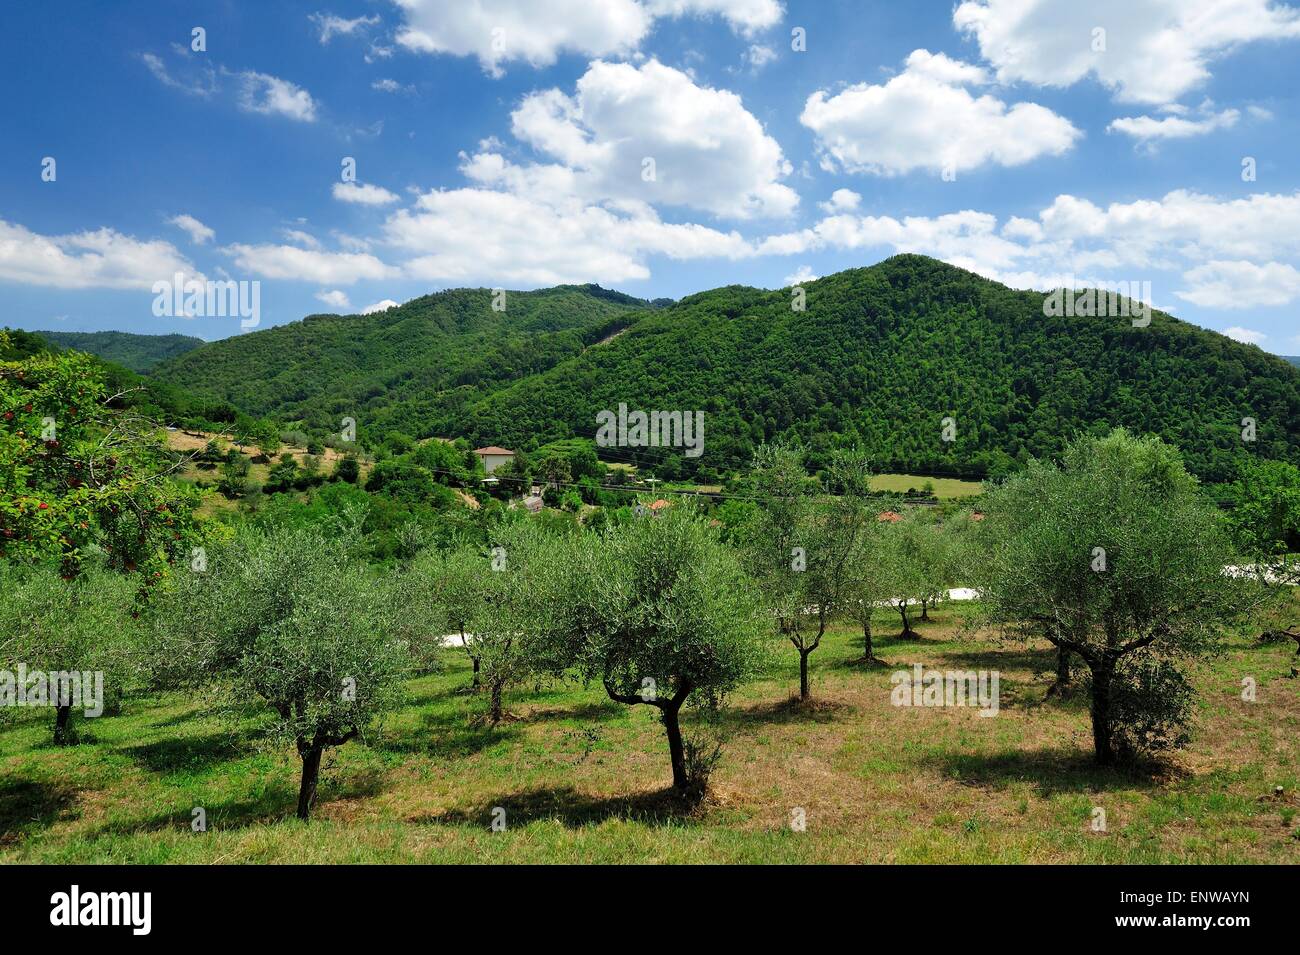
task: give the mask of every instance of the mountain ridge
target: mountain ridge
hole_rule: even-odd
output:
[[[419,437],[439,434],[527,450],[549,441],[595,434],[595,412],[618,407],[706,411],[709,419],[708,453],[699,462],[659,449],[619,449],[665,476],[717,477],[746,464],[756,444],[785,436],[806,443],[813,466],[823,466],[834,446],[857,444],[870,450],[883,470],[979,477],[1007,473],[1032,456],[1053,455],[1070,435],[1120,425],[1159,434],[1183,448],[1190,466],[1208,480],[1227,480],[1243,447],[1241,420],[1252,416],[1260,423],[1255,453],[1300,461],[1300,372],[1284,360],[1158,311],[1143,329],[1124,316],[1047,316],[1042,292],[1018,291],[926,256],[906,254],[804,283],[805,310],[793,309],[794,292],[725,285],[662,306],[590,285],[506,293],[506,312],[493,313],[490,289],[447,290],[371,316],[309,316],[302,321],[206,345],[159,365],[153,374],[250,412],[326,430],[349,414],[369,440],[397,430]],[[956,440],[942,442],[940,421],[954,418]]]

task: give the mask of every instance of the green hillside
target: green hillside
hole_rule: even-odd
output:
[[[144,373],[161,362],[185,353],[204,344],[201,338],[177,334],[147,335],[113,331],[85,332],[40,331],[35,333],[61,347],[90,353],[139,373]]]
[[[493,310],[491,289],[457,289],[423,297],[380,313],[365,316],[314,315],[297,322],[210,343],[159,365],[152,377],[234,405],[253,415],[269,415],[321,432],[337,430],[341,416],[355,417],[362,441],[397,429],[419,437],[457,430],[467,404],[515,380],[543,372],[625,327],[634,317],[651,308],[650,303],[595,286],[562,286],[538,291],[506,293],[504,312]]]
[[[793,311],[790,291],[729,286],[698,294],[661,308],[590,286],[509,294],[506,313],[491,311],[489,290],[450,290],[374,316],[312,316],[300,322],[206,345],[158,366],[157,377],[246,410],[328,432],[346,415],[357,418],[363,441],[396,429],[418,437],[441,435],[529,450],[554,439],[595,435],[597,412],[627,403],[631,409],[705,411],[705,454],[692,460],[675,451],[618,449],[614,455],[652,466],[660,477],[716,478],[746,465],[758,443],[782,436],[807,443],[814,468],[839,444],[861,444],[873,453],[879,471],[969,477],[1004,474],[1032,455],[1054,454],[1077,432],[1102,433],[1119,424],[1159,435],[1183,449],[1190,467],[1207,480],[1226,480],[1243,448],[1267,457],[1300,460],[1300,372],[1279,358],[1160,313],[1143,329],[1120,317],[1044,317],[1042,293],[1018,291],[921,255],[900,255],[868,268],[849,270],[806,284],[806,310]],[[1258,441],[1248,446],[1241,439],[1242,418],[1258,421]],[[940,440],[945,417],[955,419],[955,442]]]
[[[798,437],[810,445],[815,467],[835,445],[859,443],[874,453],[880,470],[925,474],[998,475],[1031,455],[1055,454],[1077,431],[1103,432],[1116,424],[1159,435],[1183,449],[1190,467],[1209,480],[1227,480],[1243,447],[1240,423],[1245,416],[1258,421],[1258,439],[1250,449],[1264,456],[1300,460],[1300,372],[1260,350],[1156,312],[1149,328],[1134,328],[1128,318],[1044,317],[1042,293],[1017,291],[924,256],[899,255],[869,268],[846,271],[807,284],[806,312],[792,311],[790,291],[729,287],[694,295],[641,322],[608,344],[491,396],[473,408],[459,429],[473,440],[514,446],[595,431],[595,414],[623,403],[642,409],[706,411],[706,452],[694,462],[678,453],[647,455],[669,479],[697,464],[705,475],[744,465],[757,443],[780,436]],[[942,418],[955,418],[956,441],[941,441]]]
[[[1294,365],[1300,366],[1300,356],[1290,356],[1283,359]]]

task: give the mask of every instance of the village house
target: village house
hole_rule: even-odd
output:
[[[490,446],[474,450],[473,452],[482,460],[486,474],[490,475],[499,467],[513,460],[515,456],[515,452],[496,446]]]

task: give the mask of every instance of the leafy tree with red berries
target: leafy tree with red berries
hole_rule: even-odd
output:
[[[57,560],[64,577],[76,576],[86,556],[94,549],[102,550],[109,568],[142,575],[142,597],[173,561],[187,557],[200,538],[192,516],[198,494],[173,479],[186,459],[167,448],[161,427],[126,407],[126,395],[109,393],[102,365],[90,356],[75,352],[42,352],[16,357],[6,334],[0,331],[0,558],[23,563]]]

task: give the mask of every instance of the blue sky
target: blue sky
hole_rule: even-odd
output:
[[[589,280],[645,297],[673,297],[733,282],[774,288],[911,250],[934,255],[1018,287],[1049,288],[1067,281],[1149,282],[1157,308],[1281,354],[1300,354],[1300,172],[1299,168],[1300,6],[1265,0],[914,0],[909,3],[748,0],[340,0],[315,7],[286,2],[137,2],[12,4],[0,43],[0,306],[3,323],[31,329],[177,331],[213,339],[241,332],[238,317],[155,315],[155,283],[173,280],[259,282],[261,327],[324,311],[348,313],[458,285],[523,288]],[[343,181],[346,158],[355,159],[355,180]]]

